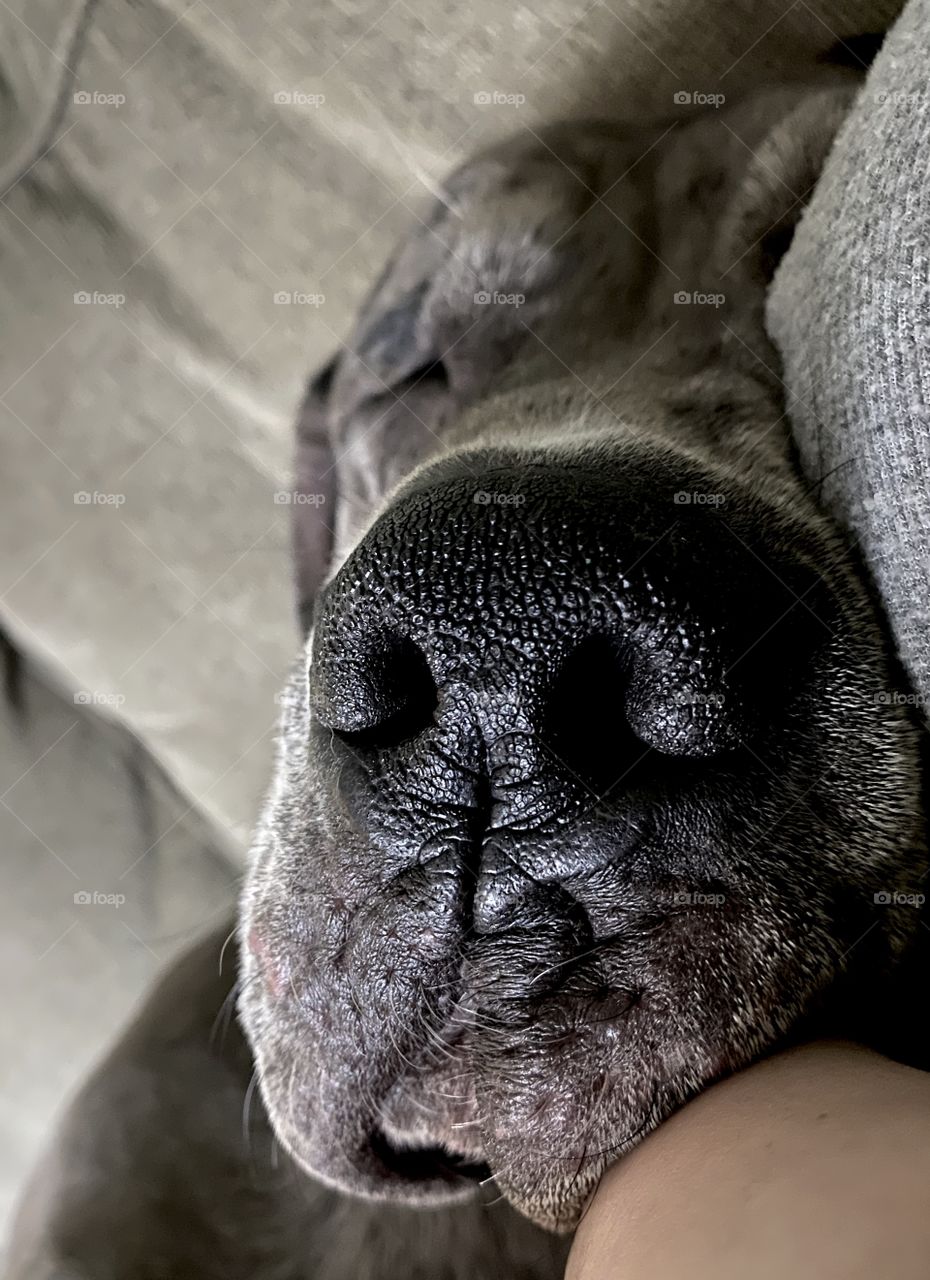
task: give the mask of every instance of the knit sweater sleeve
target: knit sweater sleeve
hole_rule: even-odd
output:
[[[911,696],[926,720],[930,713],[930,250],[930,0],[911,0],[878,55],[865,84],[834,145],[820,181],[770,291],[766,323],[783,360],[789,412],[802,466],[860,553],[883,601],[898,654],[914,688]]]

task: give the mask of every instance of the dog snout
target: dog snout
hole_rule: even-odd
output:
[[[514,1203],[531,1206],[544,1179],[574,1179],[591,1136],[606,1150],[635,1141],[692,1090],[776,1039],[817,998],[869,927],[876,823],[849,806],[850,780],[869,763],[869,728],[883,707],[867,697],[876,666],[862,656],[861,602],[815,515],[669,448],[610,442],[560,460],[555,449],[504,457],[449,456],[415,474],[376,517],[317,598],[307,671],[295,669],[283,711],[287,754],[270,830],[256,918],[286,981],[273,985],[259,945],[244,1001],[264,1049],[263,1087],[275,1103],[277,1125],[310,1172],[344,1189],[425,1202],[466,1191],[489,1168]],[[680,493],[717,495],[715,504],[679,501]],[[823,844],[828,819],[844,836]],[[848,921],[839,928],[837,903],[848,903]],[[884,882],[898,883],[889,853]]]

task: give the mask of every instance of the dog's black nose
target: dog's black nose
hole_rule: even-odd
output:
[[[699,761],[731,751],[752,736],[804,663],[816,578],[796,564],[777,565],[760,545],[751,509],[739,493],[712,490],[706,477],[656,459],[640,457],[592,466],[513,463],[421,481],[378,520],[322,595],[315,630],[310,689],[316,720],[359,754],[376,753],[382,780],[425,734],[449,773],[489,776],[495,801],[504,804],[545,774],[599,789],[612,784],[651,752],[672,761]]]

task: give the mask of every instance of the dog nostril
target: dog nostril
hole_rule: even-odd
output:
[[[629,672],[629,659],[620,643],[607,635],[595,635],[582,640],[562,666],[549,693],[544,741],[561,764],[596,789],[613,784],[622,776],[628,784],[640,765],[655,753],[634,733],[627,720],[625,701]]]
[[[699,670],[689,677],[687,664],[652,664],[642,644],[599,633],[582,640],[564,663],[548,693],[545,743],[564,766],[598,791],[623,781],[625,789],[667,774],[670,769],[713,757],[735,746],[743,718],[738,698],[704,689],[710,673]],[[690,690],[689,678],[700,686]]]
[[[385,631],[342,666],[320,722],[357,749],[386,749],[414,737],[431,724],[438,699],[437,689],[424,654],[417,644],[407,636]]]

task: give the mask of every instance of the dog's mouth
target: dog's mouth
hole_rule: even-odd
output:
[[[499,1194],[541,1226],[557,1231],[570,1230],[602,1171],[686,1099],[722,1073],[737,1069],[777,1040],[836,975],[838,943],[808,916],[805,950],[796,947],[798,904],[769,888],[767,878],[742,890],[673,901],[664,916],[631,903],[628,925],[593,956],[579,956],[572,967],[549,962],[554,929],[543,928],[484,943],[482,998],[474,1024],[447,1038],[448,1023],[429,1026],[412,1005],[398,984],[381,1010],[374,1003],[357,1022],[341,1010],[330,988],[299,981],[310,996],[296,1001],[288,983],[274,1001],[275,1022],[261,983],[247,982],[244,1009],[257,1049],[263,1094],[281,1143],[308,1173],[332,1187],[368,1198],[429,1207]],[[370,948],[363,959],[366,974],[374,973]],[[596,965],[602,988],[592,985]],[[790,1006],[779,997],[792,992]]]
[[[388,1171],[408,1181],[488,1182],[494,1175],[487,1161],[481,1131],[474,1076],[469,1058],[469,1031],[458,1012],[441,1031],[432,1031],[429,1045],[407,1065],[383,1098],[371,1138],[372,1151]]]
[[[371,1149],[388,1171],[408,1182],[428,1183],[446,1181],[454,1185],[465,1181],[480,1185],[489,1182],[493,1177],[492,1170],[486,1162],[473,1159],[468,1155],[439,1144],[430,1146],[408,1145],[388,1136],[382,1128],[376,1127],[371,1136]]]
[[[327,1071],[322,1077],[313,1071],[304,1079],[300,1068],[301,1054],[286,1069],[291,1085],[282,1096],[277,1062],[270,1061],[262,1072],[262,1088],[271,1121],[284,1150],[308,1173],[328,1185],[371,1199],[387,1199],[425,1206],[446,1204],[482,1196],[483,1187],[491,1197],[499,1194],[493,1187],[494,1171],[484,1156],[483,1147],[473,1137],[458,1141],[453,1117],[434,1112],[427,1116],[424,1100],[432,1094],[429,1081],[404,1075],[379,1107],[352,1089],[347,1097]],[[336,1088],[322,1112],[312,1101],[309,1110],[303,1103],[307,1094],[329,1093],[331,1083]],[[394,1094],[407,1100],[406,1110],[391,1108],[390,1097]],[[421,1118],[410,1124],[411,1105]]]

